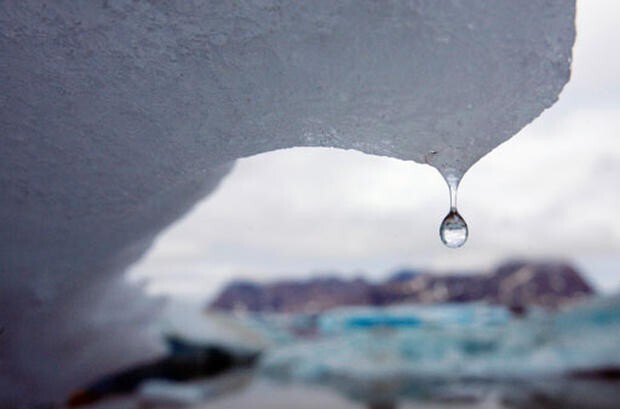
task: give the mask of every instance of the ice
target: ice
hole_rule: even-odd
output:
[[[216,187],[236,158],[293,146],[328,146],[423,162],[433,150],[431,161],[444,175],[460,175],[480,157],[510,137],[555,102],[569,76],[575,12],[574,1],[557,0],[513,1],[392,1],[388,2],[324,1],[313,4],[259,0],[239,2],[137,2],[126,0],[87,2],[26,0],[0,3],[0,131],[3,137],[0,153],[0,402],[59,400],[78,382],[159,352],[155,340],[139,329],[153,308],[121,279],[122,271],[141,256],[158,233]]]
[[[470,379],[493,381],[515,379],[526,380],[532,377],[545,378],[573,373],[577,371],[620,366],[617,346],[620,341],[620,294],[580,305],[563,312],[555,313],[533,310],[527,318],[512,319],[504,308],[479,305],[453,305],[421,307],[346,309],[326,314],[322,322],[331,324],[322,326],[323,338],[273,348],[262,361],[264,373],[277,378],[327,384],[335,379],[347,379],[348,383],[359,385],[393,378],[399,382],[420,384]],[[348,323],[361,317],[372,319],[383,318],[384,324],[373,327],[351,327]],[[384,319],[397,316],[417,317],[421,323],[407,328]]]
[[[416,328],[437,326],[455,328],[482,328],[505,324],[510,318],[509,313],[503,308],[478,304],[447,304],[443,305],[414,305],[392,306],[379,309],[371,307],[353,307],[336,309],[320,316],[317,323],[322,335],[336,335],[357,329],[364,330],[375,327],[388,326],[394,328]]]

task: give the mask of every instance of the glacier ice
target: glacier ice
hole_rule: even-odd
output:
[[[620,364],[617,348],[620,338],[620,293],[584,303],[562,312],[552,314],[541,311],[532,311],[527,319],[512,319],[504,308],[481,305],[414,306],[390,308],[352,308],[336,310],[321,317],[321,337],[301,343],[283,344],[269,350],[262,362],[262,371],[267,375],[279,379],[332,385],[347,390],[354,389],[358,392],[379,387],[387,383],[393,386],[392,399],[406,393],[428,391],[457,382],[507,382],[552,379],[579,371],[601,368],[617,368]],[[387,322],[372,328],[349,325],[361,317]],[[408,326],[393,325],[397,317],[416,317],[419,323]]]
[[[396,0],[383,3],[349,0],[308,3],[258,0],[239,2],[136,2],[128,0],[89,2],[0,2],[0,129],[3,138],[0,165],[0,402],[58,399],[79,381],[158,352],[158,345],[139,326],[151,313],[147,302],[121,281],[123,269],[142,255],[157,233],[215,188],[236,158],[293,146],[328,146],[429,163],[445,175],[461,175],[480,157],[510,137],[555,102],[569,76],[575,12],[575,1],[553,0],[518,2]]]

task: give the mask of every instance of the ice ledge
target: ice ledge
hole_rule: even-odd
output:
[[[153,236],[215,187],[235,158],[291,146],[331,146],[421,162],[430,161],[444,173],[459,174],[550,106],[568,79],[574,32],[574,2],[565,0],[509,1],[392,1],[388,2],[328,1],[312,4],[272,1],[218,2],[136,2],[128,0],[44,3],[28,0],[0,4],[0,128],[3,140],[0,152],[0,327],[0,402],[23,402],[26,395],[38,400],[62,396],[77,380],[154,351],[130,340],[141,317],[132,301],[114,282],[124,267],[143,253]]]

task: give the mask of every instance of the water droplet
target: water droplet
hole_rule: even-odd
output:
[[[460,179],[455,177],[447,177],[446,179],[450,193],[450,211],[443,220],[440,226],[440,237],[442,241],[447,247],[454,248],[461,247],[467,241],[468,235],[468,228],[466,222],[458,212],[457,207],[457,192]]]
[[[456,210],[451,210],[446,216],[442,222],[440,228],[440,238],[445,245],[450,248],[457,248],[462,246],[467,241],[468,235],[468,228],[466,222]]]

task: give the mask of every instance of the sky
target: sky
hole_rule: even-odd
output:
[[[620,3],[616,0],[589,0],[577,2],[577,37],[573,53],[572,75],[557,103],[519,133],[484,157],[467,172],[459,188],[459,210],[469,225],[470,237],[464,248],[446,249],[438,238],[438,228],[449,207],[448,188],[438,172],[430,166],[351,151],[323,148],[298,148],[271,152],[240,160],[216,191],[159,236],[151,250],[129,270],[130,280],[145,282],[147,292],[207,300],[230,280],[242,278],[259,281],[332,273],[381,279],[400,267],[426,268],[437,272],[460,271],[484,272],[507,258],[560,259],[573,262],[599,290],[610,291],[620,289],[620,49],[620,31],[616,22],[620,16]]]

